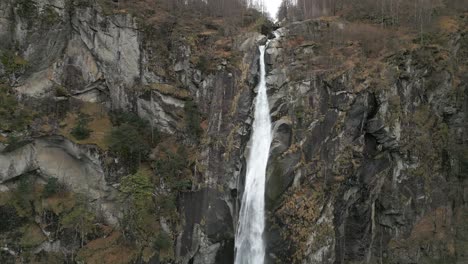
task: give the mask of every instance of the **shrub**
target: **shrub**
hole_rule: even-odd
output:
[[[189,179],[181,179],[176,181],[171,184],[171,188],[178,191],[186,191],[191,189],[192,185],[192,181]]]
[[[211,65],[209,57],[206,55],[200,55],[196,64],[196,68],[202,72],[203,73],[207,73],[210,71],[211,67]]]
[[[85,197],[81,196],[77,196],[74,207],[70,210],[66,212],[61,214],[59,222],[61,229],[70,229],[76,232],[79,236],[81,246],[85,242],[88,235],[93,233],[96,229],[95,223],[96,221],[96,215],[89,210],[88,206],[89,202]],[[74,235],[73,237],[75,240],[76,238]]]
[[[33,115],[33,111],[23,105],[18,103],[14,94],[11,88],[7,86],[0,84],[0,129],[6,131],[19,131],[25,129],[30,123],[32,119]]]
[[[185,173],[187,169],[188,163],[188,156],[184,147],[182,146],[178,148],[177,153],[173,153],[165,152],[165,158],[157,160],[154,164],[157,172],[166,182],[171,189],[179,191],[190,189],[192,185],[192,180],[188,179]]]
[[[132,126],[141,132],[145,131],[149,126],[148,121],[142,119],[137,115],[133,113],[129,112],[118,111],[116,112],[111,113],[111,121],[112,121],[114,125],[119,126],[124,124],[128,124]]]
[[[256,31],[259,32],[264,35],[270,35],[274,28],[274,24],[268,18],[264,16],[260,16],[255,23],[255,27],[254,25]]]
[[[21,226],[22,222],[23,219],[18,215],[16,210],[14,207],[10,206],[0,206],[0,233],[12,231],[14,229],[20,226]]]
[[[134,206],[137,211],[145,211],[150,203],[152,203],[152,194],[154,189],[149,177],[141,172],[138,172],[133,175],[127,176],[122,179],[120,185],[120,191],[128,197],[130,197],[132,201]]]
[[[120,126],[123,124],[128,124],[138,131],[141,137],[145,139],[151,139],[152,145],[157,144],[161,139],[161,135],[157,129],[151,128],[148,121],[141,118],[137,115],[133,113],[129,112],[125,112],[119,111],[120,112],[115,112],[111,114],[111,119],[112,123],[116,126]]]
[[[83,140],[89,138],[91,132],[92,131],[87,128],[81,125],[77,125],[76,127],[72,129],[71,134],[78,140]]]
[[[122,220],[122,225],[127,236],[137,239],[147,240],[149,237],[154,236],[153,229],[158,218],[154,215],[155,207],[152,199],[154,188],[149,176],[141,172],[138,172],[134,174],[124,177],[121,181],[119,190],[121,193],[122,202],[126,205],[124,207],[125,209],[124,216]]]
[[[176,176],[181,173],[181,172],[185,167],[185,163],[186,161],[180,156],[178,154],[166,153],[167,157],[166,159],[157,160],[155,164],[157,170],[160,175],[165,176]]]
[[[200,113],[196,104],[193,100],[190,100],[185,103],[184,108],[185,113],[186,117],[186,125],[187,133],[194,139],[199,140],[199,139],[203,132],[201,126],[200,127],[201,121],[201,113]]]
[[[17,11],[19,16],[30,19],[35,18],[37,14],[37,6],[36,2],[29,0],[20,0],[17,5]]]
[[[155,249],[162,250],[166,250],[172,247],[172,240],[170,236],[166,233],[164,232],[162,232],[158,234],[155,239],[154,244]]]
[[[114,128],[111,132],[107,137],[108,144],[111,151],[112,151],[125,160],[128,164],[132,172],[135,172],[138,167],[139,162],[149,153],[150,147],[142,134],[135,127],[128,123],[124,123],[118,127]]]
[[[58,193],[59,191],[59,184],[58,179],[54,177],[51,177],[47,179],[47,182],[44,188],[44,196],[46,197],[50,197]]]
[[[6,73],[8,74],[12,74],[22,72],[27,69],[29,65],[28,61],[17,55],[12,51],[11,50],[7,50],[2,53],[0,60],[3,65],[4,65]]]
[[[55,93],[57,97],[66,97],[70,96],[70,94],[66,89],[65,87],[61,86],[56,86],[55,89]]]
[[[34,183],[32,179],[25,175],[19,178],[17,187],[13,194],[13,204],[17,212],[21,216],[28,216],[32,212],[31,203],[30,203],[33,198]]]
[[[78,117],[78,121],[75,127],[72,129],[71,134],[72,135],[78,140],[83,140],[89,138],[90,135],[92,131],[88,128],[88,124],[91,120],[90,116],[86,114],[80,113]]]
[[[157,199],[157,203],[160,207],[160,213],[166,216],[170,216],[174,213],[177,208],[176,206],[175,197],[171,195],[166,195],[168,196],[160,196],[158,200]]]
[[[51,6],[46,6],[43,10],[41,14],[41,18],[42,22],[45,26],[52,26],[59,22],[61,17],[60,16],[58,12]]]

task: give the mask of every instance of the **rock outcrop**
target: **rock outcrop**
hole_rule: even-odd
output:
[[[9,150],[0,154],[0,183],[14,188],[13,182],[32,173],[43,182],[55,177],[73,192],[84,195],[91,201],[95,210],[106,217],[107,224],[120,225],[124,210],[120,206],[119,181],[125,173],[124,163],[103,147],[105,141],[84,145],[55,134],[70,135],[64,130],[64,121],[52,119],[56,116],[63,117],[79,108],[82,103],[97,104],[100,112],[109,111],[133,112],[150,123],[151,128],[172,137],[180,138],[180,144],[197,145],[193,158],[193,176],[191,192],[173,195],[178,197],[180,220],[184,227],[173,236],[178,238],[174,252],[176,263],[212,263],[229,262],[233,255],[234,232],[238,208],[238,201],[244,167],[243,153],[249,137],[252,105],[258,70],[258,44],[267,42],[265,37],[255,32],[240,34],[230,39],[233,60],[221,59],[210,61],[210,69],[201,69],[193,60],[198,56],[185,36],[156,35],[159,28],[152,28],[138,21],[138,17],[127,12],[109,12],[97,1],[40,0],[36,1],[22,1],[10,0],[0,2],[0,47],[3,53],[9,52],[26,64],[21,71],[3,72],[0,77],[6,80],[21,101],[44,112],[53,111],[48,119],[43,119],[27,132],[19,134],[26,141],[18,147],[8,146]],[[203,136],[196,139],[187,124],[187,112],[195,109],[203,122]],[[163,54],[158,43],[169,40],[170,52]],[[163,182],[154,192],[164,194],[169,191]],[[5,131],[4,136],[12,138],[16,134]],[[196,108],[187,109],[187,101]],[[95,119],[102,119],[102,113],[97,113]],[[200,212],[194,212],[192,208],[199,208]],[[92,133],[108,133],[96,130]],[[174,227],[165,226],[170,231]]]
[[[114,204],[117,194],[117,190],[106,183],[104,166],[101,159],[102,156],[98,148],[94,146],[85,146],[76,144],[65,138],[58,136],[49,137],[36,139],[32,142],[23,142],[21,147],[7,152],[0,153],[0,184],[6,184],[23,175],[28,174],[36,174],[45,181],[51,177],[56,178],[74,192],[80,194],[84,195],[91,200],[96,211],[102,212],[108,223],[113,224],[117,224],[119,213]]]
[[[275,129],[275,134],[267,178],[267,200],[269,204],[269,257],[272,262],[319,263],[420,263],[461,263],[466,260],[466,231],[459,219],[466,214],[466,170],[459,165],[465,158],[460,150],[466,147],[466,84],[456,81],[464,73],[448,68],[464,62],[450,59],[457,56],[456,48],[464,31],[452,32],[445,47],[420,47],[398,52],[372,64],[366,64],[360,56],[360,46],[337,47],[338,52],[347,52],[348,61],[339,61],[330,68],[327,59],[329,48],[320,43],[329,32],[339,32],[344,26],[338,21],[311,20],[292,24],[280,29],[278,38],[273,41],[267,50],[267,60],[270,66],[269,77],[271,111]],[[365,67],[377,67],[377,72],[368,74],[373,70]],[[466,23],[466,19],[460,19],[459,23]]]

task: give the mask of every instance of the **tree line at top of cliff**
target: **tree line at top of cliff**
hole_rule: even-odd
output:
[[[260,8],[262,1],[254,0],[147,0],[141,3],[148,7],[162,8],[172,13],[179,13],[188,11],[193,15],[200,15],[216,17],[232,17],[241,16],[253,8]],[[127,5],[137,3],[133,0],[108,0],[118,6],[124,7]]]
[[[382,0],[378,1],[372,0],[282,0],[277,16],[282,24],[320,18],[325,21],[335,21],[338,28],[332,27],[328,34],[310,34],[309,38],[313,38],[314,41],[326,41],[346,43],[348,41],[358,41],[367,53],[374,57],[384,53],[384,50],[399,50],[403,44],[409,41],[413,44],[418,44],[422,46],[433,45],[445,45],[446,35],[455,32],[463,27],[457,25],[459,18],[468,11],[468,0]]]
[[[282,0],[277,16],[280,21],[284,19],[295,21],[309,19],[324,16],[341,16],[351,20],[363,20],[372,22],[386,26],[393,25],[414,25],[419,27],[429,22],[432,17],[445,13],[459,13],[468,11],[468,1],[464,0],[385,0],[378,1],[371,0]]]

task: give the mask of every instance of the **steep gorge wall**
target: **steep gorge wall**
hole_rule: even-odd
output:
[[[333,33],[338,37],[353,25],[341,21],[313,20],[291,24],[279,30],[280,38],[273,41],[268,49],[270,101],[275,134],[267,178],[269,256],[271,263],[282,263],[290,261],[297,263],[462,263],[466,261],[467,243],[466,235],[467,191],[466,153],[467,113],[466,58],[462,57],[466,50],[466,15],[455,18],[460,25],[459,30],[444,32],[446,39],[442,44],[412,47],[391,53],[378,59],[364,58],[363,46],[356,42],[326,46]]]
[[[466,15],[455,18],[459,28],[447,33],[444,44],[406,48],[383,57],[367,59],[362,43],[351,41],[335,47],[321,37],[354,27],[343,21],[313,20],[284,25],[267,49],[268,86],[274,134],[267,175],[268,243],[268,260],[273,263],[462,263],[466,260],[467,240],[466,130],[468,101],[466,85]],[[106,112],[118,109],[136,113],[165,135],[193,148],[191,170],[192,184],[189,190],[177,193],[179,226],[161,223],[162,228],[174,236],[174,253],[167,263],[228,263],[232,260],[239,199],[242,193],[255,87],[258,73],[258,45],[267,40],[258,33],[240,33],[232,37],[231,53],[228,58],[213,60],[213,67],[208,70],[199,61],[190,35],[172,36],[157,34],[164,26],[149,28],[127,11],[110,13],[96,2],[55,0],[19,1],[9,0],[0,2],[0,50],[12,52],[29,63],[27,67],[15,72],[0,62],[0,79],[7,79],[20,100],[43,111],[73,111],[75,102],[97,103]],[[61,178],[73,191],[89,196],[114,223],[122,216],[116,208],[120,178],[127,175],[125,166],[97,142],[78,144],[59,135],[63,120],[49,120],[45,123],[33,124],[24,134],[28,144],[12,151],[0,154],[2,192],[15,188],[18,179],[30,173],[42,180],[52,177]],[[186,118],[185,105],[193,99],[202,115],[202,136],[196,140],[184,123]],[[69,250],[65,234],[61,237],[50,236],[48,244],[39,244],[37,251],[45,247],[49,251]],[[170,53],[161,53],[160,39],[169,39]],[[149,257],[135,256],[143,262],[158,261]],[[154,189],[163,193],[168,191],[162,183]],[[0,131],[7,138],[15,134],[9,131]],[[63,88],[68,97],[56,94]],[[56,167],[70,167],[70,173]],[[44,124],[53,128],[42,131]],[[93,252],[103,260],[108,258]]]
[[[1,77],[13,88],[21,102],[35,107],[40,111],[59,111],[58,115],[51,114],[20,134],[25,140],[18,148],[0,154],[1,183],[8,187],[1,189],[5,192],[16,189],[15,181],[32,173],[41,183],[53,177],[69,187],[71,191],[84,195],[94,204],[94,210],[105,215],[107,224],[117,224],[121,220],[122,212],[119,208],[119,182],[126,172],[125,164],[103,148],[101,140],[84,146],[61,136],[65,121],[59,119],[82,104],[97,104],[100,112],[92,118],[101,120],[107,116],[106,112],[120,110],[132,112],[149,121],[152,127],[170,137],[178,138],[181,144],[196,146],[190,155],[193,160],[191,190],[175,194],[178,198],[178,209],[181,228],[166,225],[161,221],[164,230],[174,236],[174,251],[172,261],[179,263],[220,263],[232,260],[234,234],[237,205],[238,182],[243,172],[243,152],[248,139],[251,119],[250,114],[258,68],[258,44],[266,40],[258,33],[243,33],[230,39],[233,56],[242,55],[234,60],[218,59],[212,61],[214,68],[209,70],[197,68],[192,59],[196,56],[188,40],[190,36],[158,36],[171,41],[170,53],[163,57],[152,34],[162,29],[145,27],[136,17],[126,12],[108,13],[97,1],[71,1],[61,0],[15,1],[0,2],[0,30],[2,54],[13,53],[15,57],[27,62],[27,66],[16,72],[1,64]],[[201,138],[194,140],[186,125],[185,105],[190,101],[195,102],[203,120]],[[61,250],[66,247],[66,237],[48,237],[49,241],[62,242]],[[163,182],[154,192],[167,193]],[[6,138],[16,136],[12,131],[1,131]]]

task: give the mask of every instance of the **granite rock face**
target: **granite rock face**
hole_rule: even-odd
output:
[[[0,184],[6,184],[18,177],[28,174],[34,174],[46,181],[51,177],[58,179],[61,183],[65,184],[74,192],[84,195],[93,201],[94,209],[103,212],[107,222],[111,224],[117,224],[119,215],[119,211],[113,205],[118,191],[106,183],[105,170],[101,160],[102,155],[98,148],[94,146],[86,146],[76,144],[65,138],[58,136],[50,136],[52,137],[39,138],[31,142],[24,142],[21,147],[7,152],[0,153]]]
[[[12,87],[20,100],[40,110],[53,108],[72,112],[75,102],[97,104],[107,111],[123,111],[136,113],[158,131],[179,138],[189,144],[195,143],[185,125],[187,101],[194,102],[204,122],[204,138],[197,145],[193,173],[196,179],[191,191],[179,196],[180,204],[178,209],[183,226],[176,236],[174,257],[177,263],[226,263],[233,258],[235,226],[238,208],[238,202],[244,168],[244,150],[249,137],[252,104],[258,73],[258,45],[266,43],[266,37],[253,31],[233,37],[232,54],[241,54],[236,64],[223,60],[210,71],[200,69],[192,60],[193,50],[185,37],[161,36],[171,40],[169,53],[162,56],[153,34],[137,22],[137,17],[125,12],[109,13],[96,1],[41,0],[29,2],[10,0],[0,2],[0,52],[10,52],[28,63],[22,71],[8,73],[0,62],[0,77]],[[38,137],[33,130],[23,136],[28,139],[16,147],[12,146],[0,154],[0,186],[7,191],[14,187],[13,182],[30,175],[42,182],[54,177],[74,191],[92,201],[94,209],[105,215],[107,223],[118,226],[122,219],[122,210],[118,209],[119,193],[119,181],[125,174],[124,164],[99,146],[78,144],[66,138],[54,134]],[[49,246],[62,250],[66,245],[55,242]],[[53,131],[66,124],[54,124]],[[201,212],[194,212],[192,208],[199,208]],[[184,201],[191,196],[198,198]],[[10,136],[7,130],[3,135]]]
[[[335,22],[312,20],[293,24],[280,29],[281,36],[272,42],[267,50],[267,60],[269,64],[270,106],[275,129],[275,134],[267,176],[267,200],[269,207],[268,254],[271,262],[321,263],[461,263],[466,260],[466,231],[459,219],[466,214],[466,169],[459,166],[466,158],[461,150],[466,147],[467,115],[466,84],[454,81],[464,74],[449,69],[447,65],[464,64],[447,58],[458,53],[447,54],[448,50],[455,50],[462,31],[451,34],[446,48],[424,47],[398,52],[385,58],[377,76],[363,75],[362,61],[357,62],[350,68],[337,66],[329,69],[322,57],[330,56],[320,42],[319,36],[340,28]],[[348,55],[359,52],[359,47],[349,47]],[[304,37],[296,43],[298,36]]]
[[[441,46],[424,46],[396,51],[379,58],[366,58],[362,43],[351,42],[330,47],[330,34],[336,34],[350,25],[332,19],[285,23],[275,33],[266,50],[268,91],[274,136],[267,171],[267,263],[464,263],[468,259],[467,203],[468,199],[467,168],[468,80],[462,69],[467,65],[466,16],[459,16],[459,31],[447,33],[448,41]],[[246,32],[233,36],[228,59],[212,62],[209,68],[193,58],[196,52],[188,37],[171,35],[162,28],[149,30],[133,15],[127,12],[109,13],[96,1],[40,0],[30,1],[6,0],[0,2],[0,55],[11,53],[25,66],[14,72],[0,60],[0,80],[13,88],[19,100],[37,109],[50,108],[65,112],[73,110],[75,102],[97,104],[107,112],[118,111],[132,112],[149,122],[151,126],[187,145],[194,146],[190,155],[193,180],[190,189],[176,194],[179,226],[171,226],[166,219],[161,220],[161,229],[175,237],[173,259],[165,262],[157,257],[137,257],[143,263],[231,263],[234,255],[234,239],[244,181],[253,113],[252,108],[259,71],[259,45],[264,45],[269,38],[257,32]],[[16,146],[8,141],[14,137],[10,131],[0,131],[0,196],[14,188],[19,179],[30,175],[39,181],[57,178],[74,192],[91,199],[93,209],[104,213],[107,222],[118,227],[122,218],[122,208],[118,208],[119,180],[127,174],[122,162],[97,145],[78,143],[55,133],[64,125],[51,122],[56,128],[46,135],[40,134],[36,126],[21,135],[26,139]],[[68,252],[66,240],[40,236],[37,251]],[[196,140],[185,123],[189,105],[195,105],[204,134]],[[11,258],[17,254],[16,247],[0,250]],[[163,182],[154,192],[156,196],[167,191]],[[26,1],[35,12],[25,14]],[[0,206],[1,211],[9,212],[9,208]],[[166,40],[162,46],[153,45]]]

